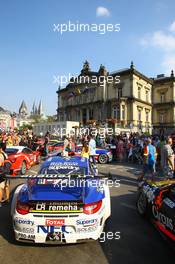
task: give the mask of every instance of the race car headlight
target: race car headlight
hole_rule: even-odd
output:
[[[83,213],[88,214],[93,214],[97,212],[98,212],[101,207],[102,203],[102,200],[100,200],[100,201],[88,204],[85,204],[83,208]]]
[[[16,211],[20,214],[24,215],[29,213],[29,211],[30,207],[28,203],[24,203],[20,201],[17,201]]]

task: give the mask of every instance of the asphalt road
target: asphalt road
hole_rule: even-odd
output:
[[[108,223],[103,236],[100,241],[74,245],[52,246],[25,244],[19,244],[15,242],[12,233],[10,222],[10,205],[3,206],[0,210],[0,260],[1,264],[12,264],[16,263],[21,264],[23,263],[28,264],[42,263],[43,264],[49,263],[56,264],[60,263],[67,264],[102,263],[134,264],[173,263],[174,259],[174,252],[150,223],[140,217],[135,208],[136,193],[137,187],[136,178],[140,171],[137,166],[125,164],[110,164],[106,165],[99,165],[99,171],[103,174],[110,173],[120,181],[120,187],[115,187],[111,188],[112,214],[110,221]],[[33,167],[29,173],[33,174],[37,171],[38,167]],[[117,238],[116,232],[120,232],[120,239],[116,239]],[[19,182],[13,182],[12,187]]]

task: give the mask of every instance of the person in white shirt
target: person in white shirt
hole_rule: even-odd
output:
[[[96,154],[96,142],[91,134],[89,137],[90,138],[89,143],[89,148],[90,160],[91,158],[95,166],[96,162],[95,158]]]

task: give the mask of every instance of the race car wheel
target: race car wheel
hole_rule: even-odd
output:
[[[147,199],[144,193],[142,192],[140,192],[138,196],[136,204],[138,212],[141,216],[146,216],[147,212],[147,206],[148,208]]]
[[[21,170],[21,174],[24,175],[26,173],[27,169],[26,162],[24,160],[22,163]]]
[[[100,164],[106,164],[108,161],[108,156],[105,154],[101,154],[100,156],[99,154],[99,159],[98,160]]]

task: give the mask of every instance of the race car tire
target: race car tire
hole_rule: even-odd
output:
[[[108,156],[105,154],[100,154],[98,160],[100,164],[104,164],[108,163]]]
[[[27,166],[25,161],[22,162],[21,170],[21,174],[24,175],[25,174],[27,170]]]
[[[148,204],[147,199],[144,193],[142,192],[141,191],[138,195],[136,204],[137,210],[140,215],[144,217],[147,216],[148,212]]]
[[[111,230],[112,223],[111,218],[112,217],[108,217],[105,222],[104,225],[104,231],[107,232]]]

